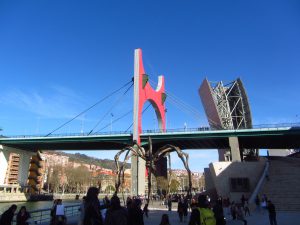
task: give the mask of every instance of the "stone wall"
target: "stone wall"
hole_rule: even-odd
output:
[[[263,171],[265,163],[264,159],[259,160],[261,161],[255,162],[214,162],[209,165],[210,170],[212,179],[217,192],[219,196],[225,197],[229,197],[231,201],[235,201],[239,202],[243,193],[248,199],[255,188],[258,181]],[[230,187],[230,178],[249,178],[250,192],[231,192]]]

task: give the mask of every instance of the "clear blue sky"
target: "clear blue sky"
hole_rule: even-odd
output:
[[[274,1],[181,1],[49,1],[45,0],[24,2],[0,1],[0,123],[3,135],[22,134],[37,134],[49,132],[95,102],[108,93],[131,79],[133,72],[133,52],[135,48],[142,48],[143,52],[145,68],[151,79],[155,81],[158,74],[165,75],[167,90],[199,111],[200,119],[178,109],[167,100],[167,112],[168,128],[182,127],[185,122],[189,128],[208,124],[197,91],[204,77],[214,81],[230,81],[241,76],[250,100],[254,124],[288,122],[300,122],[299,84],[300,80],[300,2],[296,0]],[[118,97],[118,95],[108,102],[95,108],[59,131],[57,133],[89,131]],[[216,152],[207,151],[193,153],[191,165],[193,170],[201,170],[208,162],[216,160]],[[132,108],[132,92],[112,111],[115,119]],[[157,126],[153,109],[146,111],[143,120],[143,129],[151,129]],[[125,119],[113,125],[113,130],[125,130],[131,124],[132,114]],[[107,116],[96,130],[110,123],[111,116]],[[100,157],[110,158],[112,153],[95,153]],[[174,163],[174,167],[180,167],[179,162]],[[109,126],[102,131],[110,131]]]

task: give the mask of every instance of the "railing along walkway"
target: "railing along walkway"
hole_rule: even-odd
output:
[[[28,211],[29,212],[31,217],[28,221],[28,222],[30,225],[39,224],[49,224],[51,217],[50,212],[51,214],[51,208],[48,208],[44,209]],[[65,215],[67,219],[67,220],[75,216],[78,216],[80,212],[79,210],[80,204],[74,204],[76,205],[72,205],[64,206]],[[17,224],[16,223],[16,215],[18,214],[15,214],[13,222],[13,225]]]

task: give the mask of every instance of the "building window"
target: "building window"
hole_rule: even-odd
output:
[[[233,192],[248,192],[250,191],[250,187],[249,180],[248,178],[230,178],[230,191]]]

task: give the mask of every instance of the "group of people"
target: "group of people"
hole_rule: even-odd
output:
[[[144,225],[144,214],[147,218],[149,210],[147,200],[142,210],[142,200],[137,197],[127,197],[126,204],[123,208],[119,198],[116,194],[110,199],[106,196],[104,199],[99,201],[98,197],[99,191],[97,187],[89,187],[87,194],[83,199],[80,209],[79,225]],[[186,196],[179,196],[178,203],[177,212],[179,216],[179,221],[184,222],[188,220],[188,211],[190,207],[192,209],[188,225],[196,225],[203,224],[206,220],[206,224],[225,225],[226,223],[226,214],[230,213],[233,220],[240,220],[244,222],[244,225],[247,225],[247,221],[244,216],[250,215],[250,210],[248,205],[248,201],[243,194],[240,203],[230,202],[229,198],[218,198],[214,205],[212,205],[209,198],[204,195],[199,195],[197,199],[190,199]],[[64,212],[64,207],[61,199],[56,199],[51,210],[51,218],[50,225],[66,225],[66,218]],[[260,213],[260,207],[269,212],[270,225],[277,225],[276,216],[276,211],[274,205],[264,194],[260,200],[257,195],[255,202]],[[17,208],[17,207],[14,203],[10,208],[3,213],[0,219],[0,225],[11,225]],[[28,220],[31,216],[27,211],[25,206],[22,206],[16,216],[16,225],[29,225]],[[168,214],[162,214],[160,225],[170,225]],[[173,200],[169,197],[170,202]]]
[[[14,205],[11,205],[9,209],[4,212],[1,216],[0,221],[0,225],[11,225],[14,217],[14,215],[17,209],[17,205],[13,204]],[[28,219],[30,218],[30,214],[27,211],[25,206],[22,206],[19,211],[16,218],[16,224],[19,225],[28,225]]]
[[[256,196],[255,202],[256,206],[256,210],[260,213],[262,208],[262,213],[264,213],[264,211],[268,211],[269,217],[270,225],[277,225],[276,212],[275,206],[272,202],[272,201],[268,199],[268,198],[265,193],[260,200],[259,196]]]
[[[80,208],[81,211],[79,225],[130,225],[144,225],[144,220],[143,215],[148,213],[148,209],[144,207],[144,210],[141,209],[142,203],[141,199],[137,198],[132,198],[128,197],[126,203],[126,207],[121,206],[120,200],[118,196],[114,195],[111,199],[105,198],[102,205],[99,204],[98,196],[99,192],[98,188],[94,187],[90,187],[85,198],[84,199],[81,207]]]

